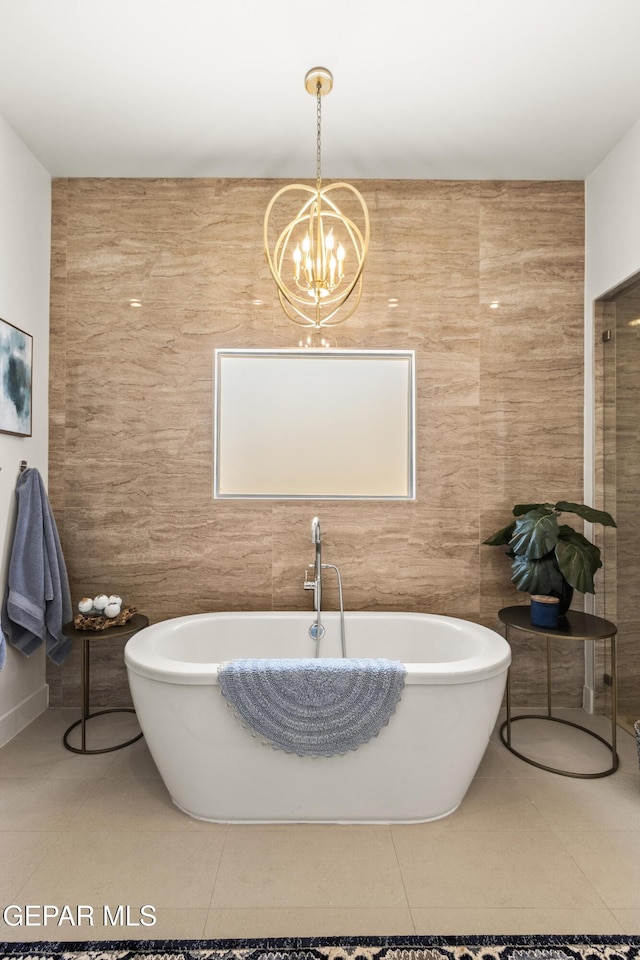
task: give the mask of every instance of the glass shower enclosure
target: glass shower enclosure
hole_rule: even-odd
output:
[[[636,276],[630,283],[596,304],[597,369],[597,424],[596,465],[598,500],[616,519],[617,529],[605,530],[600,543],[603,553],[604,568],[596,597],[599,614],[616,623],[618,628],[618,716],[620,724],[633,734],[635,721],[640,720],[640,276]],[[606,687],[607,676],[605,664],[605,695],[611,691]]]

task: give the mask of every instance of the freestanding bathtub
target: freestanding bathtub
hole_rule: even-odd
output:
[[[237,658],[312,658],[316,648],[307,631],[315,616],[307,612],[268,612],[264,613],[212,613],[165,620],[141,630],[126,643],[125,658],[134,705],[149,748],[174,804],[194,818],[224,822],[417,822],[444,818],[459,806],[483,757],[501,704],[510,660],[510,647],[498,633],[475,623],[438,615],[407,613],[349,612],[345,614],[347,656],[401,660],[406,668],[405,686],[394,714],[376,737],[347,754],[327,757],[299,756],[274,749],[257,738],[241,724],[223,698],[217,680],[219,663]],[[321,656],[340,657],[339,613],[324,613],[325,636],[321,642]]]

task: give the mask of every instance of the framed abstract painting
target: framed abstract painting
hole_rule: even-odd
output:
[[[31,335],[21,330],[4,320],[0,319],[0,432],[23,436],[32,436],[32,379],[33,339]]]

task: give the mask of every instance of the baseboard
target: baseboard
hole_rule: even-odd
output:
[[[18,704],[0,718],[0,747],[4,746],[48,708],[49,696],[49,685],[45,683],[39,689]]]

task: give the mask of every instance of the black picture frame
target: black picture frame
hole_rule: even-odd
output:
[[[0,317],[0,433],[26,437],[32,435],[32,397],[33,339],[31,335]]]

